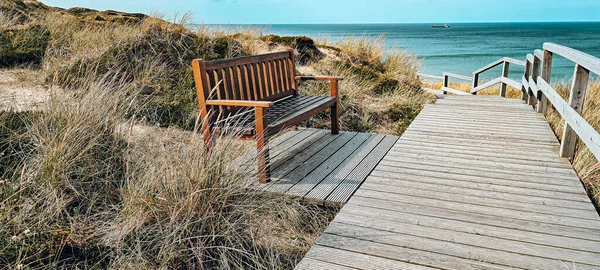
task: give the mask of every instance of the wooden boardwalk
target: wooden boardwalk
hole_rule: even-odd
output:
[[[269,193],[282,194],[298,197],[316,203],[334,205],[345,203],[364,181],[369,174],[382,159],[399,138],[395,136],[378,135],[352,132],[342,132],[338,135],[331,135],[328,130],[308,129],[288,132],[270,142],[270,148],[272,175],[272,182],[268,184],[253,183],[249,188]]]
[[[544,118],[521,100],[487,96],[449,96],[426,107],[353,195],[296,269],[600,269],[600,219],[570,163],[558,156],[559,143]]]

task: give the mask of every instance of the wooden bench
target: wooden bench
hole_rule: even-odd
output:
[[[294,127],[300,122],[331,108],[331,134],[338,134],[338,88],[341,77],[325,76],[295,76],[295,62],[293,50],[288,51],[252,56],[211,61],[206,61],[199,59],[193,61],[193,68],[198,98],[199,107],[201,111],[203,137],[208,150],[211,144],[211,134],[241,131],[245,138],[256,138],[258,155],[258,176],[261,183],[270,182],[269,152],[267,142],[269,137],[280,132],[285,128]],[[298,80],[330,81],[331,93],[330,97],[318,96],[298,96]]]

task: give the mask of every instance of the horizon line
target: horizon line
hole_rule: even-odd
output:
[[[346,25],[385,24],[470,24],[503,23],[600,23],[600,20],[566,20],[564,21],[466,21],[444,22],[363,22],[365,23],[357,22],[340,22],[332,23],[334,22],[311,23],[292,23],[294,22],[286,23],[221,23],[203,23],[205,22],[197,23],[192,23],[199,25]]]

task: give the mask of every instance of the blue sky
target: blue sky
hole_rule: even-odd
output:
[[[600,21],[600,0],[296,0],[160,0],[156,1],[142,0],[42,0],[45,4],[67,8],[75,6],[82,6],[102,10],[110,9],[123,11],[148,13],[154,11],[159,11],[168,15],[193,11],[195,23],[267,24],[292,23],[393,23],[446,22],[511,22],[534,21]]]

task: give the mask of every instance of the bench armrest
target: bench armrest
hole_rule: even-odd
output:
[[[306,80],[325,81],[340,81],[344,79],[343,77],[335,76],[296,76],[295,79],[298,80]]]
[[[338,95],[339,81],[343,80],[343,77],[335,76],[296,76],[295,79],[298,80],[306,80],[325,81],[329,81],[331,85],[331,97],[336,97],[336,99]]]
[[[273,106],[273,102],[263,101],[257,101],[237,100],[207,100],[205,105],[220,106],[245,107],[255,107],[268,108]]]

